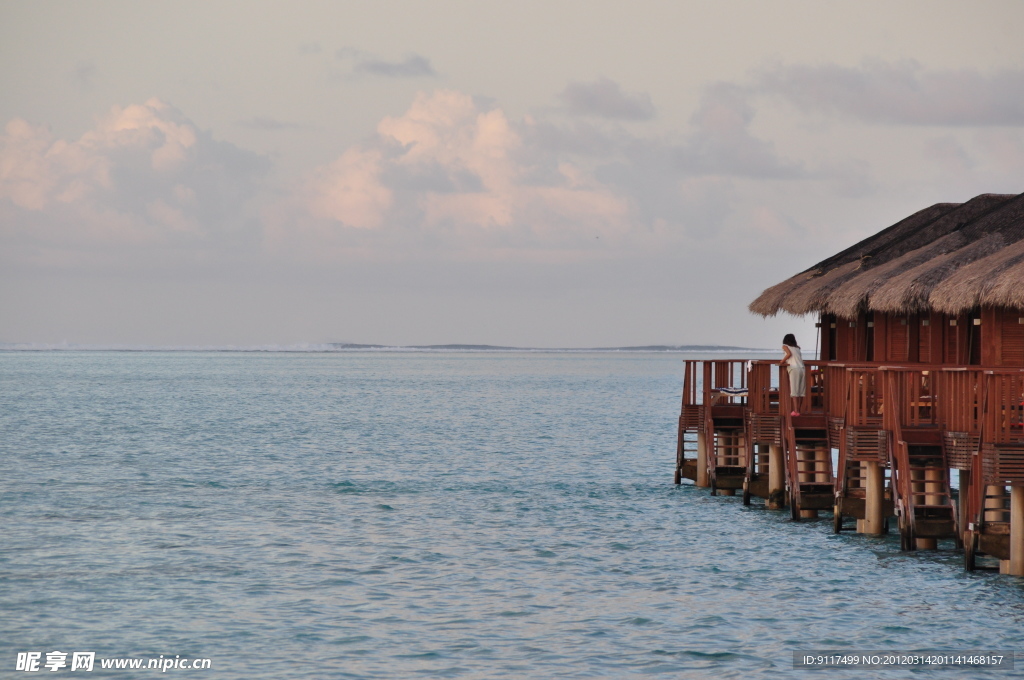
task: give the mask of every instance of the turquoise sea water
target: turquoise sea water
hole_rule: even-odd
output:
[[[683,360],[676,354],[470,353],[374,353],[0,352],[0,677],[33,677],[14,671],[18,652],[94,651],[99,658],[176,656],[212,659],[212,670],[167,673],[220,678],[774,678],[823,674],[792,669],[792,652],[800,649],[878,651],[1024,650],[1024,581],[962,571],[960,555],[947,551],[900,554],[897,537],[833,536],[829,519],[793,524],[785,512],[772,512],[672,482]],[[1020,677],[1018,671],[831,671],[842,677]],[[100,670],[97,675],[152,678],[154,671]]]

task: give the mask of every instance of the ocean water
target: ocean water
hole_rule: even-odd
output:
[[[18,652],[95,651],[97,676],[153,677],[154,671],[100,670],[100,658],[210,658],[211,670],[168,670],[168,674],[223,678],[772,678],[823,675],[791,668],[794,650],[909,651],[1024,650],[1024,580],[965,571],[953,550],[901,554],[897,537],[834,536],[828,519],[794,524],[781,513],[672,483],[683,362],[678,354],[472,353],[2,352],[0,370],[0,677],[31,677],[15,671]],[[1021,677],[1024,660],[1015,671],[913,670],[827,671],[841,677]]]

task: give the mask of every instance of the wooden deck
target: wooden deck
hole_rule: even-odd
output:
[[[1013,525],[1011,516],[1024,497],[1024,369],[883,363],[808,362],[808,390],[804,413],[793,417],[787,374],[773,361],[688,360],[685,369],[677,453],[676,484],[686,477],[716,493],[730,495],[742,489],[744,504],[761,497],[769,508],[789,506],[793,520],[814,517],[823,510],[832,512],[835,532],[853,528],[845,520],[854,520],[859,533],[885,533],[894,517],[905,550],[937,548],[939,540],[964,549],[967,569],[975,569],[987,557],[999,560],[1000,569],[1012,571],[1011,560],[1024,560],[1024,519]],[[959,473],[960,489],[952,488],[951,470]]]

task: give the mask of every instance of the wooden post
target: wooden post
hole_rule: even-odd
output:
[[[868,475],[868,461],[859,461],[860,473],[860,477],[859,483],[866,491],[866,487]],[[866,519],[856,519],[856,533],[863,534],[868,533]],[[866,505],[867,501],[865,496],[865,518],[866,516]]]
[[[815,447],[816,471],[816,481],[820,483],[827,483],[831,481],[829,478],[830,460],[831,455],[830,450],[825,444],[820,444]]]
[[[767,501],[767,507],[770,509],[781,509],[785,503],[785,466],[782,446],[773,444],[769,446],[769,497]]]
[[[923,481],[921,485],[924,492],[924,501],[926,505],[938,505],[941,501],[941,497],[937,492],[940,487],[941,477],[942,471],[937,468],[929,467],[923,471]],[[916,538],[916,545],[917,549],[937,549],[937,538]]]
[[[882,535],[884,531],[884,518],[883,514],[884,502],[884,471],[879,461],[867,461],[864,533],[874,535]]]
[[[1001,522],[1005,521],[1004,515],[1005,507],[1005,487],[1001,485],[986,485],[984,508],[984,518],[986,522]]]
[[[717,442],[717,460],[719,465],[729,466],[733,464],[733,455],[734,451],[733,447],[735,436],[726,432],[728,431],[719,430],[716,434],[715,438]],[[725,489],[717,488],[716,493],[722,496],[731,496],[735,495],[735,489]]]
[[[797,445],[797,451],[798,469],[803,469],[798,474],[798,478],[800,482],[808,482],[812,483],[816,481],[816,474],[815,470],[816,464],[815,451],[812,447],[805,445]],[[807,510],[800,509],[800,519],[814,519],[818,517],[818,511],[813,509]]]
[[[708,471],[708,458],[707,437],[704,431],[699,431],[697,437],[697,457],[696,486],[702,488],[706,488],[710,486]]]
[[[959,497],[958,501],[959,527],[962,536],[967,531],[967,527],[970,520],[968,516],[968,503],[971,486],[971,471],[967,470],[959,470]]]
[[[1004,485],[989,485],[985,487],[984,516],[985,522],[1005,522],[1005,505],[1006,491]],[[1000,573],[1004,574],[1008,573],[1010,560],[1000,560],[999,569]]]
[[[1007,573],[1016,576],[1024,576],[1024,486],[1012,486],[1011,491],[1010,554],[1010,558]]]

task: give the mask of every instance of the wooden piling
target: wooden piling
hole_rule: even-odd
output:
[[[867,461],[866,466],[866,489],[864,529],[862,533],[873,535],[882,535],[884,531],[884,486],[885,480],[884,471],[879,461]]]
[[[1005,522],[1006,498],[1006,490],[1004,485],[987,485],[985,489],[984,512],[984,522],[998,523]],[[999,560],[999,572],[1006,575],[1009,572],[1010,560]]]
[[[832,482],[829,473],[831,469],[831,452],[827,445],[823,443],[815,446],[816,474],[816,482],[821,483],[827,483]]]
[[[697,457],[696,486],[702,488],[706,488],[710,486],[708,471],[707,438],[705,432],[699,431],[697,435]]]
[[[1024,576],[1024,486],[1012,486],[1011,490],[1010,513],[1010,556],[1007,573],[1016,576]]]
[[[859,462],[860,474],[860,478],[858,483],[861,488],[865,488],[867,477],[868,479],[868,462],[863,460]],[[856,533],[861,534],[868,534],[867,525],[866,519],[856,519]]]
[[[968,498],[971,487],[971,471],[967,470],[959,470],[959,492],[958,505],[959,527],[962,536],[967,530],[968,525],[971,521],[968,511]]]
[[[941,502],[941,496],[935,492],[940,488],[941,480],[941,471],[936,468],[928,468],[922,471],[914,471],[922,481],[918,484],[914,484],[916,493],[919,488],[923,495],[925,505],[939,505]],[[927,549],[933,550],[938,548],[937,538],[915,538],[916,548],[920,550]]]
[[[987,522],[1001,522],[1005,521],[1004,515],[1005,509],[1005,498],[1006,494],[1005,487],[1001,485],[986,485],[984,508],[984,520]]]
[[[766,506],[770,509],[781,509],[785,504],[785,466],[783,454],[783,449],[781,445],[773,444],[769,446],[769,495]]]
[[[797,461],[803,461],[802,465],[798,462],[798,469],[807,470],[804,472],[799,472],[798,477],[801,483],[807,482],[814,483],[817,477],[816,468],[816,454],[814,448],[806,445],[797,445],[796,449]],[[800,510],[800,519],[814,519],[818,517],[818,511],[815,509]]]

